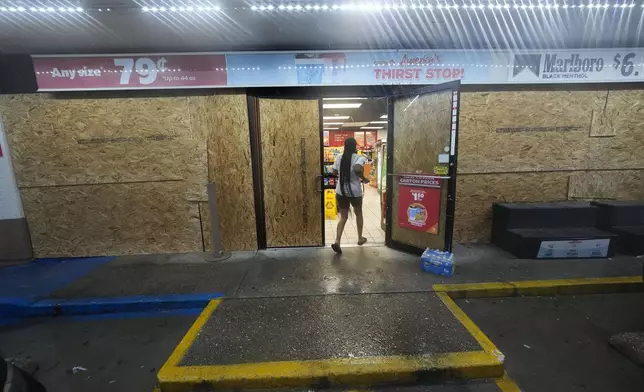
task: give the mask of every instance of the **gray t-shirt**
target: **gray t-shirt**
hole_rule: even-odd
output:
[[[338,195],[350,197],[362,197],[362,192],[361,181],[353,169],[356,164],[364,167],[364,164],[367,163],[367,159],[363,156],[354,153],[352,156],[351,163],[350,179],[349,184],[351,190],[350,194],[347,189],[343,190],[341,188],[341,184],[340,177],[338,179],[336,187],[336,192]],[[338,177],[340,176],[340,169],[342,157],[342,153],[336,157],[333,168],[335,170],[338,172]]]

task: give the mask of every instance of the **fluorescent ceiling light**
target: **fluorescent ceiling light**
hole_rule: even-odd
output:
[[[371,122],[369,123],[371,124],[388,124],[388,121],[373,121]]]
[[[323,98],[323,100],[365,100],[369,98],[355,97],[348,97],[346,98]]]
[[[384,127],[378,127],[362,126],[364,127],[360,127],[360,129],[370,129],[377,130],[384,129]]]
[[[388,118],[388,116],[387,115],[383,115],[379,118],[384,119]]]
[[[324,125],[341,125],[345,123],[342,122],[324,122]]]
[[[323,119],[326,120],[335,120],[333,119],[342,120],[348,119],[351,117],[349,116],[323,116]]]
[[[323,104],[323,108],[326,109],[346,109],[357,108],[361,107],[362,103],[345,103],[341,104]]]
[[[350,127],[355,128],[364,126],[368,126],[369,123],[367,122],[351,122],[347,123],[344,123],[343,128],[347,128]]]
[[[327,128],[323,128],[323,130],[337,130],[340,128],[336,127],[331,127]]]

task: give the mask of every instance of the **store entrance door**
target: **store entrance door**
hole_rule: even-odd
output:
[[[276,99],[260,98],[255,100],[256,104],[258,139],[255,143],[259,152],[259,161],[263,207],[263,219],[258,220],[258,242],[261,248],[319,246],[324,244],[323,234],[322,189],[321,162],[322,158],[320,113],[319,100]]]
[[[421,89],[409,94],[390,96],[388,103],[387,170],[386,229],[386,245],[396,249],[420,254],[426,248],[430,248],[451,251],[455,204],[455,192],[456,180],[458,111],[460,80]]]

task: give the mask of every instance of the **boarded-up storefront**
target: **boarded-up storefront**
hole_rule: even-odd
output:
[[[37,257],[108,255],[200,251],[209,249],[210,228],[205,184],[216,181],[223,247],[228,250],[256,250],[257,242],[247,98],[244,92],[236,94],[198,95],[167,94],[139,96],[100,97],[93,95],[55,96],[44,94],[0,96],[0,106],[13,155],[13,162]],[[644,92],[639,90],[531,91],[492,91],[463,92],[461,96],[457,197],[454,239],[458,242],[488,242],[490,236],[492,203],[496,201],[549,201],[575,199],[644,199]]]
[[[459,174],[456,209],[455,240],[461,242],[489,242],[491,225],[491,204],[496,201],[552,201],[574,199],[644,199],[644,131],[644,92],[637,90],[596,90],[592,91],[518,91],[464,92],[461,97],[460,135],[459,140]]]
[[[199,251],[210,247],[206,187],[207,181],[217,181],[223,244],[230,251],[256,248],[248,126],[245,95],[169,96],[130,98],[99,98],[88,96],[61,98],[43,94],[13,96],[0,96],[0,111],[4,118],[14,156],[14,166],[32,236],[36,257]]]

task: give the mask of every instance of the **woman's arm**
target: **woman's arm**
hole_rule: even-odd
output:
[[[355,173],[362,181],[363,182],[368,183],[369,181],[369,179],[365,178],[364,175],[364,169],[363,165],[359,164],[355,164],[353,167]]]

